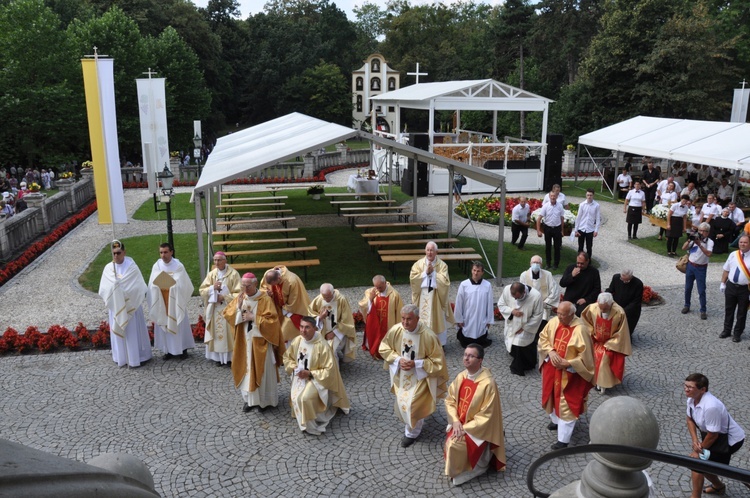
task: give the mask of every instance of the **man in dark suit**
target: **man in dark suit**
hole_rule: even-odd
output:
[[[590,265],[590,258],[587,253],[582,251],[578,253],[576,263],[567,267],[560,281],[559,285],[565,288],[563,300],[568,301],[574,304],[576,308],[576,315],[580,316],[581,312],[590,304],[595,303],[601,291],[601,283],[599,271]]]
[[[632,336],[640,317],[641,313],[643,290],[643,284],[641,280],[633,276],[633,272],[628,268],[618,274],[614,274],[606,291],[611,293],[615,302],[621,306],[625,312],[631,336]]]

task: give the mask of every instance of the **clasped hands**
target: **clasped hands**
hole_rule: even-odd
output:
[[[548,355],[551,363],[556,369],[561,370],[566,368],[570,366],[570,362],[561,357],[557,352],[553,350]]]
[[[464,436],[465,434],[465,430],[464,432],[463,426],[460,421],[456,421],[451,424],[452,426],[452,432],[451,439],[453,440],[457,440]]]
[[[415,361],[413,360],[409,360],[404,358],[400,358],[399,361],[399,368],[403,370],[409,371],[415,367]]]

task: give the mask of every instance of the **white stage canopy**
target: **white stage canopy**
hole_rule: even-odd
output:
[[[730,169],[750,171],[750,123],[741,123],[689,120],[638,116],[579,137],[579,144],[599,148],[690,163],[702,164]]]

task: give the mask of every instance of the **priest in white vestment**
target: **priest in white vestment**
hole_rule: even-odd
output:
[[[380,356],[384,358],[384,368],[389,370],[391,390],[395,395],[395,414],[405,425],[403,437],[400,444],[404,448],[412,446],[421,433],[425,418],[435,412],[437,400],[445,397],[447,388],[448,374],[444,352],[438,338],[419,318],[419,311],[415,305],[405,305],[401,311],[401,324],[396,325],[390,329],[380,344],[379,350]]]
[[[152,350],[142,305],[147,293],[147,287],[140,270],[132,258],[126,256],[125,245],[116,239],[110,245],[114,261],[107,264],[104,270],[100,281],[99,294],[103,299],[109,315],[110,336],[113,359],[119,366],[139,367],[141,363],[152,359]]]
[[[300,319],[300,335],[293,339],[285,353],[283,359],[286,372],[291,375],[291,384],[290,403],[293,415],[296,419],[300,430],[312,435],[319,435],[325,431],[331,420],[339,409],[345,414],[349,413],[350,405],[333,351],[326,341],[316,329],[316,319],[306,316]]]
[[[275,407],[279,404],[277,391],[279,380],[278,367],[281,363],[285,348],[280,322],[273,299],[258,289],[258,280],[253,273],[245,273],[241,280],[241,292],[226,307],[222,315],[230,325],[234,339],[232,370],[235,385],[240,391],[244,403],[242,408],[243,412],[249,412],[254,406],[261,411],[270,406]]]
[[[531,257],[530,268],[522,273],[519,280],[520,282],[537,290],[541,295],[543,302],[544,311],[542,328],[550,318],[550,315],[555,312],[560,302],[561,289],[560,288],[551,272],[542,269],[543,263],[542,256],[536,255]]]
[[[489,327],[494,323],[494,301],[492,284],[483,279],[484,271],[483,264],[479,261],[473,261],[471,277],[460,284],[455,301],[454,318],[459,329],[456,335],[463,348],[472,342],[485,347],[491,345],[492,340],[488,338]]]
[[[438,258],[438,247],[434,241],[429,241],[425,248],[425,258],[420,259],[413,264],[410,274],[410,285],[412,297],[412,303],[418,307],[420,320],[440,338],[441,345],[445,346],[447,342],[447,323],[455,323],[449,300],[450,280],[447,264]]]
[[[160,258],[153,266],[149,281],[150,305],[150,317],[154,322],[154,346],[165,353],[164,359],[168,360],[176,356],[186,359],[188,355],[188,349],[194,348],[195,344],[187,311],[188,303],[194,289],[193,285],[184,267],[180,261],[173,257],[174,250],[169,243],[162,243],[159,248]],[[164,282],[170,282],[170,286],[166,288],[160,286]]]
[[[204,342],[206,346],[205,351],[206,358],[221,365],[231,364],[234,339],[231,325],[223,318],[223,312],[226,307],[241,291],[241,280],[237,271],[227,264],[227,259],[225,253],[218,250],[214,255],[213,260],[215,266],[208,274],[200,286],[199,291],[205,307],[205,331]]]
[[[498,308],[504,319],[504,331],[506,348],[513,358],[510,368],[512,374],[524,376],[526,370],[531,370],[535,367],[537,359],[537,340],[543,315],[543,306],[540,292],[518,281],[505,287],[498,302]]]
[[[346,363],[353,361],[356,357],[356,331],[352,311],[347,299],[329,283],[323,283],[320,288],[320,293],[311,303],[309,307],[310,316],[317,317],[317,327],[334,351],[338,360],[342,359]]]

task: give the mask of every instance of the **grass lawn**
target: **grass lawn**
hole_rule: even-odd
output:
[[[309,197],[304,189],[278,190],[277,196],[289,196],[284,202],[283,209],[292,209],[291,216],[330,214],[335,214],[336,210],[324,196],[319,200],[315,202],[310,195]],[[172,200],[172,216],[173,220],[188,219],[195,219],[194,205],[189,202],[191,193],[177,193]],[[166,213],[154,213],[153,197],[149,197],[144,194],[146,201],[135,211],[133,219],[150,221],[166,219]],[[401,205],[412,198],[404,194],[398,186],[393,185],[393,198]],[[270,191],[262,190],[262,191],[243,193],[241,197],[270,197]],[[326,187],[324,192],[333,193],[343,193],[348,191],[345,187]],[[257,210],[271,209],[266,207],[262,207]],[[235,198],[240,196],[234,194]],[[243,208],[247,210],[251,208]]]
[[[640,237],[635,240],[629,240],[628,242],[660,255],[666,255],[666,238],[660,241],[658,240],[656,235],[643,238]],[[714,254],[709,258],[711,263],[719,262],[724,263],[727,259],[727,253],[718,255]],[[679,240],[677,251],[677,257],[673,258],[675,261],[686,252],[681,250],[681,248],[686,239],[684,237]],[[737,249],[730,248],[730,251]]]
[[[126,247],[126,255],[134,259],[145,279],[148,282],[152,267],[159,255],[158,250],[160,244],[167,241],[166,235],[149,235],[121,239]],[[195,288],[194,295],[198,295],[198,288],[202,280],[199,276],[199,270],[196,234],[174,234],[175,255],[185,267]],[[79,283],[85,288],[93,292],[98,292],[101,274],[107,263],[111,262],[112,258],[109,247],[105,246],[85,271],[79,278]]]
[[[594,199],[599,202],[622,203],[622,201],[613,197],[606,188],[601,191],[601,179],[597,180],[588,180],[582,181],[575,185],[571,182],[566,182],[562,184],[565,194],[567,195],[579,197],[585,197],[586,191],[589,188],[594,189],[595,195]]]

